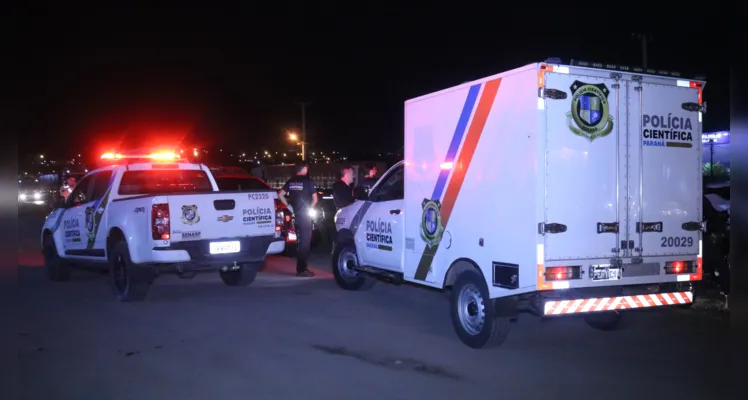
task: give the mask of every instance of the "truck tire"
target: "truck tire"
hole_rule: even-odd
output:
[[[119,241],[112,246],[109,251],[110,276],[109,278],[111,287],[116,300],[123,302],[131,302],[142,301],[146,296],[155,276],[152,267],[138,265],[133,263],[130,257],[129,249],[125,241]]]
[[[502,344],[507,338],[510,325],[510,318],[495,316],[494,302],[489,298],[488,288],[483,277],[476,271],[469,270],[461,273],[458,277],[451,291],[450,302],[450,309],[452,324],[459,339],[467,346],[475,349],[496,347]]]
[[[43,247],[43,251],[45,270],[48,280],[56,282],[69,281],[71,274],[71,268],[69,263],[65,260],[59,257],[53,237],[50,235],[44,236]]]
[[[595,329],[603,331],[613,331],[620,327],[623,315],[616,311],[611,311],[609,312],[597,312],[586,315],[584,319],[589,326]]]
[[[218,271],[222,280],[227,286],[245,287],[253,283],[259,270],[264,263],[245,263],[247,264],[242,264],[238,270],[226,271]]]
[[[332,256],[332,270],[336,282],[342,289],[352,291],[367,290],[373,287],[376,282],[373,278],[367,277],[350,267],[357,264],[357,259],[354,245],[341,244],[335,245],[335,250]]]

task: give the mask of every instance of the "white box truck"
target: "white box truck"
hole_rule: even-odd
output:
[[[528,309],[544,317],[583,314],[590,325],[604,331],[617,327],[623,310],[693,303],[692,282],[701,279],[702,188],[701,133],[703,82],[636,72],[579,66],[537,63],[406,101],[405,106],[405,159],[386,172],[367,197],[339,211],[336,216],[337,242],[332,264],[337,283],[347,291],[368,288],[378,278],[450,290],[451,316],[456,333],[465,344],[476,349],[502,343],[517,312]]]

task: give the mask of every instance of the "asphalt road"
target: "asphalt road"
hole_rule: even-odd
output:
[[[490,399],[511,398],[534,399],[684,399],[731,398],[722,372],[727,370],[728,326],[722,316],[697,310],[663,309],[628,314],[624,329],[612,332],[594,331],[577,318],[545,320],[522,314],[503,346],[493,350],[471,350],[460,343],[453,332],[444,295],[415,287],[379,284],[369,292],[347,293],[337,288],[328,271],[329,256],[320,251],[311,262],[318,275],[313,280],[293,277],[293,260],[280,257],[270,257],[266,271],[248,288],[225,288],[216,274],[205,274],[188,281],[169,276],[157,279],[145,302],[124,304],[113,301],[104,274],[77,270],[69,283],[50,283],[44,279],[38,241],[43,214],[25,210],[19,212],[19,278],[21,283],[19,353],[22,399],[182,399]]]

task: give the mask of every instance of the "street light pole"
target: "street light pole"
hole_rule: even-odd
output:
[[[302,161],[306,161],[306,123],[305,112],[306,106],[313,103],[307,102],[297,102],[297,104],[301,106],[302,120],[302,136],[301,140],[302,152]]]

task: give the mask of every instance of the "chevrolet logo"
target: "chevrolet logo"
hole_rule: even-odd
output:
[[[225,215],[222,216],[217,218],[217,221],[222,222],[227,222],[231,220],[233,220],[233,216]]]

